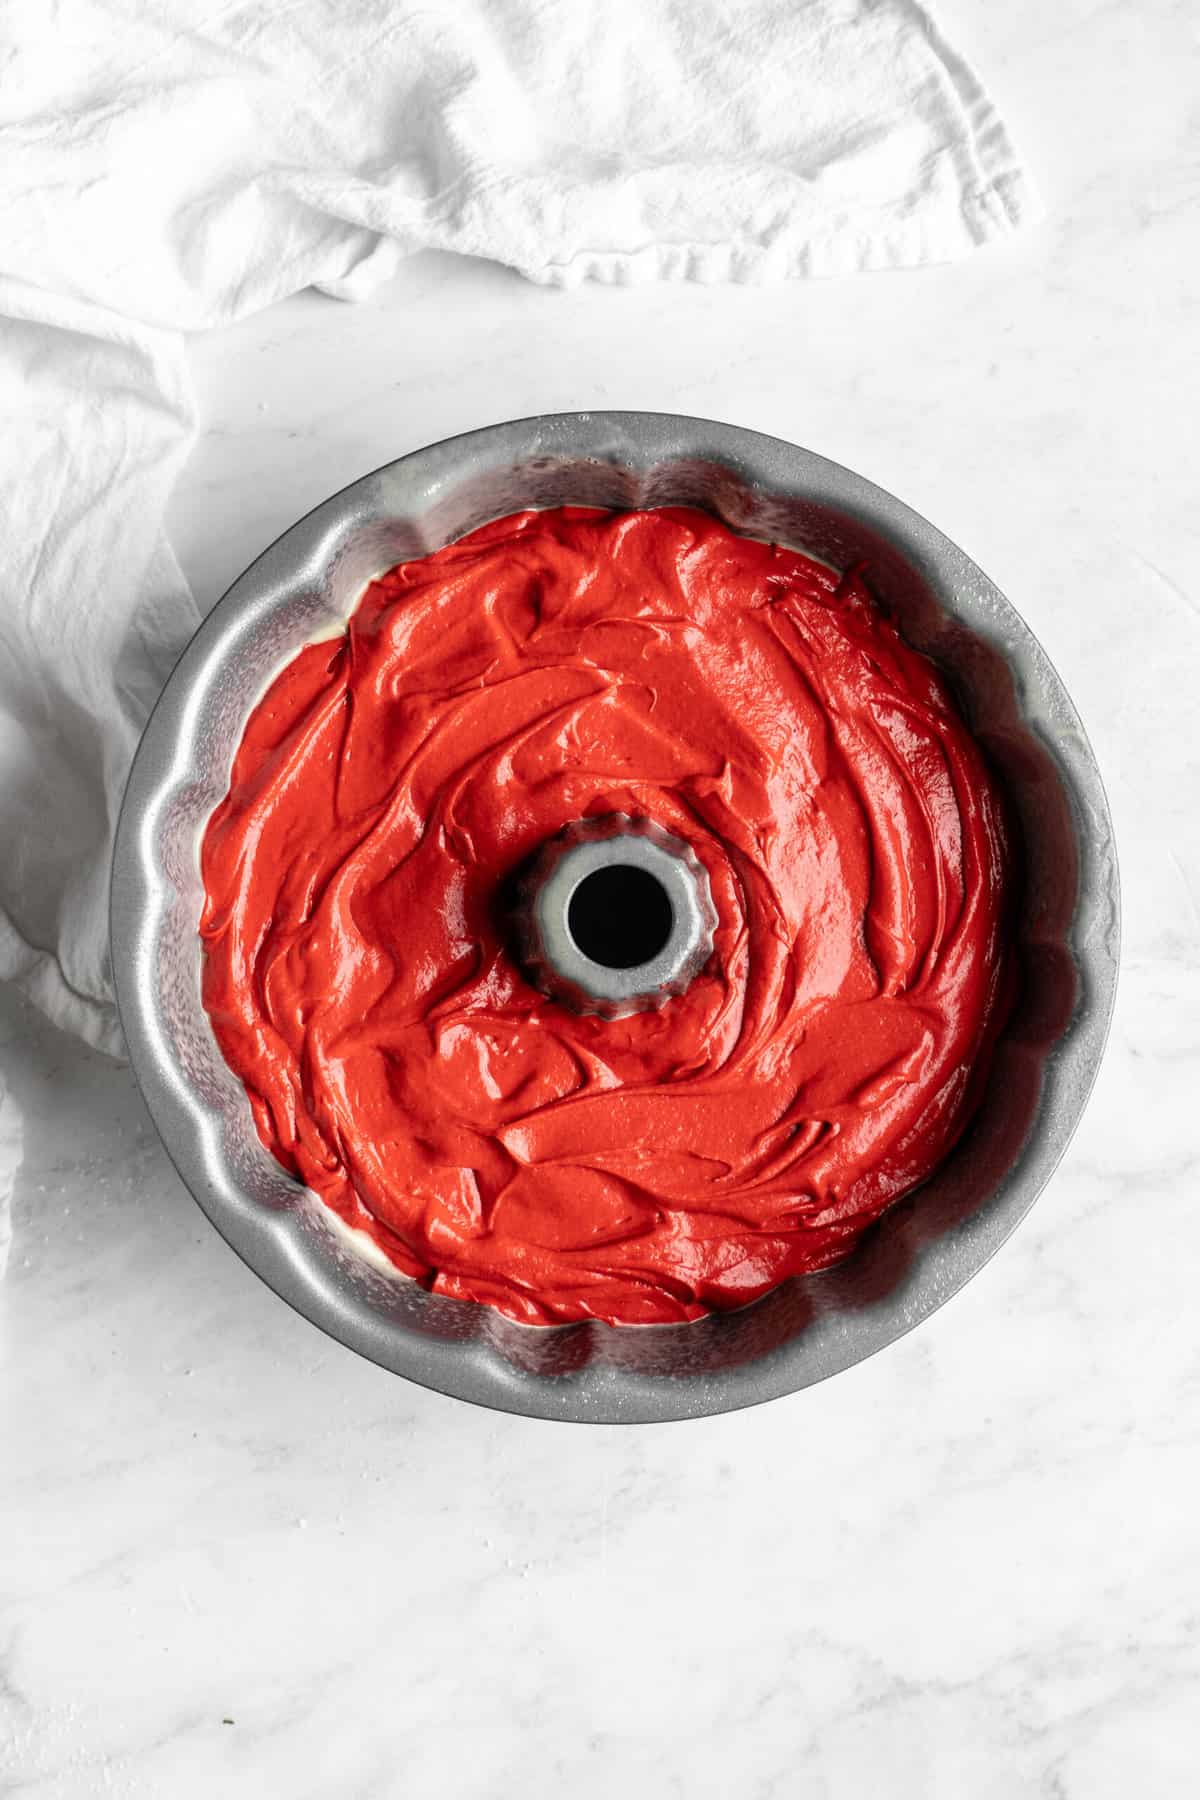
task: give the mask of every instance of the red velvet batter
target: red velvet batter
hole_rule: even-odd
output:
[[[933,666],[904,643],[860,585],[795,552],[739,538],[704,513],[678,508],[620,514],[570,508],[507,517],[370,585],[343,636],[300,651],[250,717],[224,799],[203,837],[205,1001],[225,1057],[247,1086],[260,1136],[281,1163],[404,1270],[441,1293],[486,1303],[521,1321],[670,1322],[744,1304],[791,1275],[837,1261],[889,1204],[927,1176],[965,1126],[1007,1004],[1006,847],[999,797],[976,746]],[[650,817],[690,842],[707,869],[720,922],[710,966],[664,1008],[615,1021],[575,1015],[531,987],[515,961],[497,890],[566,821],[615,811]]]

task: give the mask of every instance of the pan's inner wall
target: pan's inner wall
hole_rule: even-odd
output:
[[[1004,655],[945,611],[935,576],[864,521],[820,501],[766,492],[723,459],[700,457],[658,462],[642,472],[594,457],[546,456],[437,485],[420,512],[390,493],[390,470],[374,478],[373,517],[332,534],[302,591],[277,589],[259,597],[221,642],[196,689],[195,754],[186,777],[172,786],[157,823],[159,857],[169,885],[168,914],[156,936],[158,989],[165,1051],[213,1119],[212,1178],[227,1194],[231,1180],[246,1207],[293,1213],[299,1245],[319,1273],[383,1324],[443,1342],[484,1341],[520,1370],[554,1378],[597,1365],[653,1377],[698,1378],[773,1355],[819,1318],[846,1320],[903,1286],[922,1247],[969,1219],[1014,1164],[1037,1112],[1046,1059],[1070,1018],[1076,994],[1076,972],[1068,941],[1078,884],[1075,830],[1067,794],[1052,757],[1023,722],[1012,673]],[[964,1139],[927,1185],[889,1212],[848,1261],[821,1276],[790,1282],[747,1309],[687,1326],[619,1329],[588,1325],[536,1330],[515,1325],[489,1310],[439,1298],[361,1258],[314,1201],[298,1190],[257,1141],[242,1088],[222,1061],[200,1002],[198,922],[201,902],[196,847],[208,815],[226,790],[232,754],[247,716],[270,679],[306,640],[338,628],[370,579],[397,561],[427,553],[489,519],[526,507],[568,504],[623,508],[673,504],[701,505],[739,532],[793,544],[841,569],[854,562],[910,640],[951,675],[975,732],[1004,780],[1024,858],[1020,905],[1014,928],[1022,970],[1021,999],[999,1046],[982,1107]]]

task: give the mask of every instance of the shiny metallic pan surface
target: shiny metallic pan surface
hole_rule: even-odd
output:
[[[492,426],[415,452],[354,483],[293,526],[240,578],[204,622],[178,664],[147,727],[131,772],[117,836],[112,885],[112,950],[121,1015],[135,1071],[165,1145],[200,1206],[240,1256],[284,1299],[322,1329],[381,1365],[437,1391],[512,1412],[573,1421],[636,1422],[704,1415],[765,1401],[839,1372],[899,1337],[960,1289],[1006,1239],[1051,1175],[1077,1124],[1100,1062],[1113,1003],[1119,952],[1119,888],[1110,817],[1095,759],[1062,682],[1018,614],[968,557],[918,515],[861,477],[793,445],[726,425],[666,414],[563,414]],[[683,503],[704,507],[739,532],[799,546],[839,567],[860,562],[872,589],[912,641],[948,671],[976,733],[1006,783],[1024,849],[1023,899],[1018,929],[1023,988],[976,1121],[933,1179],[887,1214],[839,1268],[788,1283],[743,1311],[683,1326],[523,1328],[484,1307],[443,1298],[361,1257],[318,1202],[286,1175],[257,1140],[244,1090],[222,1060],[200,999],[198,840],[227,787],[233,754],[251,707],[298,646],[345,621],[368,580],[398,561],[426,554],[489,519],[522,508],[572,503],[624,508]]]

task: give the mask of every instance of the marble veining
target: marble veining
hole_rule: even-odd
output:
[[[742,1415],[652,1429],[564,1427],[482,1413],[409,1387],[328,1342],[268,1293],[212,1233],[166,1161],[126,1070],[69,1042],[0,995],[0,1069],[30,1122],[0,1313],[0,1792],[26,1800],[103,1796],[490,1800],[519,1791],[684,1796],[1113,1800],[1190,1793],[1200,1758],[1200,1371],[1195,1296],[1200,1257],[1200,598],[1195,485],[1195,26],[1182,0],[1006,6],[942,0],[947,24],[984,69],[1040,179],[1048,216],[1038,229],[950,268],[791,288],[537,291],[496,269],[426,258],[359,310],[307,296],[193,347],[206,429],[173,505],[173,538],[202,606],[302,510],[368,468],[422,442],[499,417],[604,404],[698,412],[791,437],[890,487],[962,543],[1022,609],[1075,694],[1109,785],[1123,869],[1126,954],[1110,1050],[1088,1113],[1056,1178],[1018,1234],[964,1293],[904,1342],[824,1386]]]

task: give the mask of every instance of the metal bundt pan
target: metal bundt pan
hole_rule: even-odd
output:
[[[932,1313],[981,1269],[1035,1201],[1074,1133],[1102,1056],[1115,993],[1119,945],[1119,884],[1109,811],[1094,756],[1062,682],[1019,615],[964,553],[901,502],[848,470],[785,442],[700,418],[619,412],[554,415],[492,426],[415,452],[354,483],[298,522],[253,564],[208,616],[181,658],[145,731],[129,780],[117,835],[112,882],[112,952],[121,1016],[135,1072],[159,1132],[183,1179],[223,1237],[275,1292],[330,1335],[396,1373],[449,1395],[517,1413],[574,1421],[635,1422],[705,1415],[765,1401],[832,1375],[887,1345]],[[678,503],[702,506],[741,533],[800,546],[836,566],[865,562],[870,585],[912,642],[946,669],[1011,798],[1024,845],[1020,1002],[1000,1044],[981,1112],[933,1179],[886,1214],[845,1263],[816,1277],[793,1280],[742,1311],[676,1327],[519,1327],[488,1308],[435,1296],[361,1258],[313,1197],[293,1183],[257,1140],[244,1090],[221,1058],[200,998],[198,840],[208,816],[227,789],[232,757],[248,714],[271,678],[303,643],[347,617],[370,578],[512,510],[570,503],[622,508]]]

